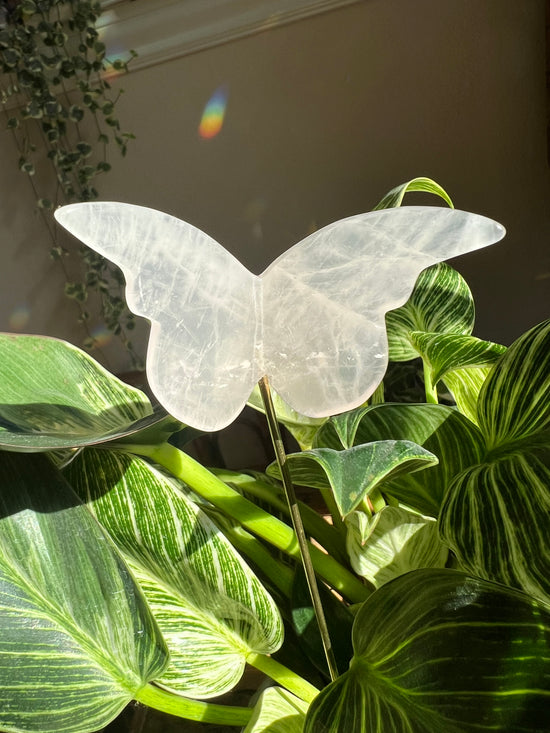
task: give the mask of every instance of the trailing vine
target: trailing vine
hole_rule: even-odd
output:
[[[128,334],[134,327],[134,317],[127,309],[122,293],[123,282],[119,271],[102,257],[82,245],[80,252],[84,266],[81,280],[75,281],[69,277],[65,259],[69,253],[63,243],[50,211],[63,204],[98,199],[97,181],[111,169],[108,154],[113,144],[122,156],[126,155],[128,142],[134,135],[123,131],[114,111],[121,92],[114,94],[108,80],[110,75],[127,72],[128,61],[136,54],[129,51],[129,59],[109,61],[96,27],[101,11],[101,2],[88,0],[0,0],[0,70],[7,81],[0,90],[0,97],[6,117],[6,123],[19,153],[19,167],[28,177],[49,234],[50,256],[59,262],[65,273],[65,294],[78,305],[79,319],[87,334],[84,345],[89,350],[99,346],[88,325],[90,316],[86,306],[90,292],[98,295],[103,322],[113,334],[118,336],[131,355],[134,365],[140,365]]]

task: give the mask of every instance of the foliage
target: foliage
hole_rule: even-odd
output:
[[[82,245],[80,250],[85,272],[82,282],[71,281],[64,260],[69,251],[63,245],[58,229],[52,225],[51,211],[61,204],[98,198],[97,181],[110,170],[109,145],[113,142],[122,156],[126,155],[128,142],[134,135],[122,131],[115,109],[120,93],[113,94],[108,78],[127,71],[127,61],[116,59],[110,62],[96,26],[101,13],[101,3],[87,0],[24,0],[12,4],[11,12],[5,10],[6,22],[0,26],[0,70],[7,81],[0,90],[0,97],[19,157],[19,169],[27,175],[50,236],[50,256],[63,266],[66,279],[65,293],[79,308],[79,319],[88,334],[83,346],[94,349],[94,340],[87,327],[89,316],[86,306],[89,291],[97,294],[106,326],[121,338],[126,347],[134,353],[126,332],[134,328],[134,316],[127,310],[121,294],[122,280],[118,271],[99,255]]]
[[[393,359],[421,360],[426,392],[425,402],[384,401],[393,388],[391,369],[369,405],[320,421],[302,420],[278,401],[279,419],[304,441],[287,463],[304,500],[318,492],[330,523],[304,503],[300,506],[316,573],[322,580],[323,602],[340,675],[330,680],[299,562],[299,555],[275,464],[264,472],[208,470],[175,445],[185,444],[187,429],[152,405],[146,395],[121,383],[73,345],[39,336],[0,335],[0,649],[1,729],[7,731],[95,731],[115,716],[130,699],[191,720],[242,727],[246,733],[285,731],[326,732],[547,731],[550,690],[550,577],[547,548],[550,499],[550,320],[534,327],[507,349],[472,337],[473,300],[463,278],[445,264],[422,274],[409,303],[387,317]],[[275,682],[246,708],[209,701],[238,684],[247,663],[267,674]]]

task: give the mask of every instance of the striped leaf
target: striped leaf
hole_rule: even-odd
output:
[[[3,731],[72,732],[97,731],[113,719],[147,682],[161,674],[167,660],[166,647],[143,596],[122,559],[99,526],[45,456],[0,453],[0,727]]]
[[[446,263],[440,263],[423,271],[420,275],[409,299],[405,305],[386,314],[386,321],[390,361],[406,361],[417,357],[418,353],[412,341],[412,333],[416,331],[448,333],[469,335],[473,329],[475,313],[473,299],[469,288],[462,276]]]
[[[530,330],[513,344],[491,372],[480,392],[478,407],[479,425],[485,436],[487,451],[481,463],[460,474],[449,488],[440,516],[440,531],[464,568],[481,576],[521,588],[550,603],[550,563],[547,550],[550,522],[550,320]]]
[[[240,680],[249,653],[270,654],[282,644],[282,623],[274,602],[248,567],[207,515],[184,494],[181,487],[141,459],[114,452],[89,449],[82,454],[65,471],[73,487],[110,535],[128,562],[143,589],[169,647],[172,662],[159,681],[165,686],[187,696],[201,698],[216,696],[230,689]]]
[[[444,200],[450,208],[454,208],[450,197],[442,187],[430,178],[422,177],[418,177],[409,181],[394,188],[384,196],[382,200],[373,209],[378,210],[401,206],[404,197],[407,192],[420,192],[433,194]]]
[[[493,367],[474,367],[472,368],[457,369],[446,374],[443,380],[446,386],[450,391],[459,411],[475,424],[478,425],[478,414],[477,410],[478,404],[479,394],[484,383]]]
[[[550,428],[550,319],[531,329],[514,342],[486,382],[480,396],[478,412],[480,427],[485,436],[489,448],[502,447],[516,441],[534,441],[536,435],[546,433]]]
[[[415,569],[433,567],[444,567],[448,557],[448,549],[440,540],[436,521],[432,518],[422,516],[400,507],[386,506],[370,517],[363,512],[353,512],[346,518],[347,536],[347,547],[351,564],[356,573],[378,587],[398,576]]]
[[[306,717],[304,733],[442,733],[471,733],[492,730],[519,733],[541,733],[548,730],[548,706],[550,702],[550,611],[522,593],[457,571],[431,569],[413,571],[383,586],[363,604],[356,618],[353,631],[354,657],[348,671],[321,692],[313,702]]]
[[[460,369],[493,365],[502,355],[506,351],[506,347],[495,343],[482,340],[468,335],[438,333],[412,332],[411,337],[411,343],[430,370],[431,381],[434,385],[451,372]]]
[[[470,466],[478,464],[483,455],[484,442],[480,432],[471,422],[455,410],[444,405],[426,404],[388,404],[357,410],[356,416],[350,413],[345,419],[347,430],[345,440],[358,444],[381,440],[411,440],[439,458],[439,463],[428,470],[390,478],[380,488],[403,503],[426,515],[437,517],[446,490],[457,474]],[[334,426],[340,418],[332,418],[317,435],[317,443],[323,445],[338,445],[339,440]],[[346,429],[340,425],[341,435]]]
[[[242,733],[302,733],[305,716],[309,705],[282,688],[276,687],[268,687],[259,697],[255,705],[252,717]]]
[[[437,459],[433,454],[412,442],[405,440],[383,440],[359,445],[345,450],[335,450],[328,448],[319,448],[288,455],[288,463],[293,481],[297,484],[318,488],[331,488],[340,513],[344,517],[356,508],[381,482],[405,473],[416,471],[437,464]],[[268,474],[279,476],[279,470],[275,463],[268,467]]]
[[[0,334],[0,445],[10,450],[40,451],[79,446],[112,439],[128,432],[134,433],[165,418],[166,414],[154,415],[152,407],[146,395],[120,381],[82,351],[64,341],[40,336]]]

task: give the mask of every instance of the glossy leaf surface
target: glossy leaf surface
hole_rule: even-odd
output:
[[[255,705],[252,718],[244,729],[242,733],[302,733],[306,712],[309,705],[281,687],[269,687],[261,693]]]
[[[491,372],[480,392],[478,408],[479,423],[487,444],[487,451],[480,463],[461,473],[450,487],[441,511],[440,528],[445,540],[453,550],[464,568],[481,576],[519,587],[550,603],[550,563],[547,547],[550,534],[550,413],[548,407],[550,399],[550,320],[530,330],[513,344]]]
[[[258,580],[219,530],[203,511],[185,496],[180,486],[142,460],[125,454],[90,449],[77,458],[67,469],[67,474],[75,489],[110,535],[127,560],[144,591],[170,649],[171,663],[160,681],[166,686],[188,696],[206,698],[221,694],[234,686],[241,677],[248,653],[270,654],[282,643],[282,625],[278,609]]]
[[[491,730],[537,733],[547,730],[550,695],[550,611],[522,593],[453,570],[418,570],[404,575],[385,585],[365,602],[356,617],[353,633],[354,657],[348,671],[321,692],[313,702],[307,715],[304,733],[442,733],[470,733]]]
[[[8,450],[27,451],[45,451],[109,441],[128,433],[133,434],[150,425],[155,425],[167,415],[155,415],[149,400],[144,393],[125,384],[112,375],[81,350],[63,341],[41,336],[0,334],[0,445]]]
[[[376,210],[396,207],[402,204],[405,194],[411,192],[417,192],[434,194],[445,201],[449,207],[453,208],[453,204],[448,194],[441,186],[431,179],[426,177],[417,177],[390,190],[374,208]]]
[[[84,733],[100,729],[119,713],[148,681],[162,674],[167,658],[164,642],[142,594],[126,566],[106,535],[45,456],[0,453],[0,687],[2,691],[0,710],[0,728],[4,731],[35,731],[39,733]]]

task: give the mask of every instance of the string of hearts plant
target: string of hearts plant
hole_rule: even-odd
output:
[[[148,366],[152,387],[169,413],[105,371],[80,350],[62,342],[37,336],[0,336],[0,524],[0,691],[0,729],[7,731],[96,731],[132,700],[190,720],[244,727],[246,733],[352,731],[545,731],[548,725],[550,615],[548,573],[550,321],[536,326],[507,348],[473,337],[473,299],[463,279],[440,259],[499,240],[504,230],[490,220],[450,209],[399,206],[408,189],[447,195],[428,179],[417,179],[389,193],[378,211],[333,224],[292,248],[256,279],[203,233],[158,212],[97,203],[59,210],[62,222],[125,267],[130,307],[153,320]],[[302,448],[259,472],[205,468],[181,448],[198,431],[230,423],[258,379],[268,407],[294,435]],[[259,668],[275,682],[244,708],[215,700],[238,684],[246,664]],[[127,248],[146,223],[169,243],[164,251],[126,260]],[[296,485],[321,492],[331,524],[292,495]],[[420,361],[425,393],[401,400],[403,368],[416,372]],[[318,596],[300,569],[304,555],[315,572]],[[158,286],[168,272],[178,286],[175,299]],[[248,403],[265,410],[257,387]],[[184,267],[177,271],[173,256],[181,249]],[[319,604],[327,636],[314,619]],[[285,501],[285,483],[291,485],[290,507]],[[286,298],[282,316],[271,313]],[[368,280],[356,287],[349,277]]]
[[[65,293],[79,308],[79,321],[87,334],[83,345],[91,350],[98,346],[88,326],[89,314],[86,305],[89,293],[96,293],[103,320],[110,331],[120,337],[125,347],[138,363],[129,335],[134,326],[134,317],[126,308],[121,289],[123,284],[119,271],[94,251],[82,245],[79,251],[84,268],[82,280],[74,280],[64,261],[69,252],[50,213],[62,203],[89,201],[98,198],[98,179],[110,171],[109,144],[113,143],[122,156],[126,155],[128,143],[134,135],[122,131],[115,109],[120,95],[112,92],[108,77],[128,71],[128,62],[118,58],[110,63],[96,26],[102,12],[101,3],[87,0],[23,0],[9,4],[3,3],[6,20],[0,27],[0,70],[6,82],[0,90],[0,96],[7,125],[19,154],[19,169],[28,176],[49,237],[51,257],[63,268],[66,282]]]

